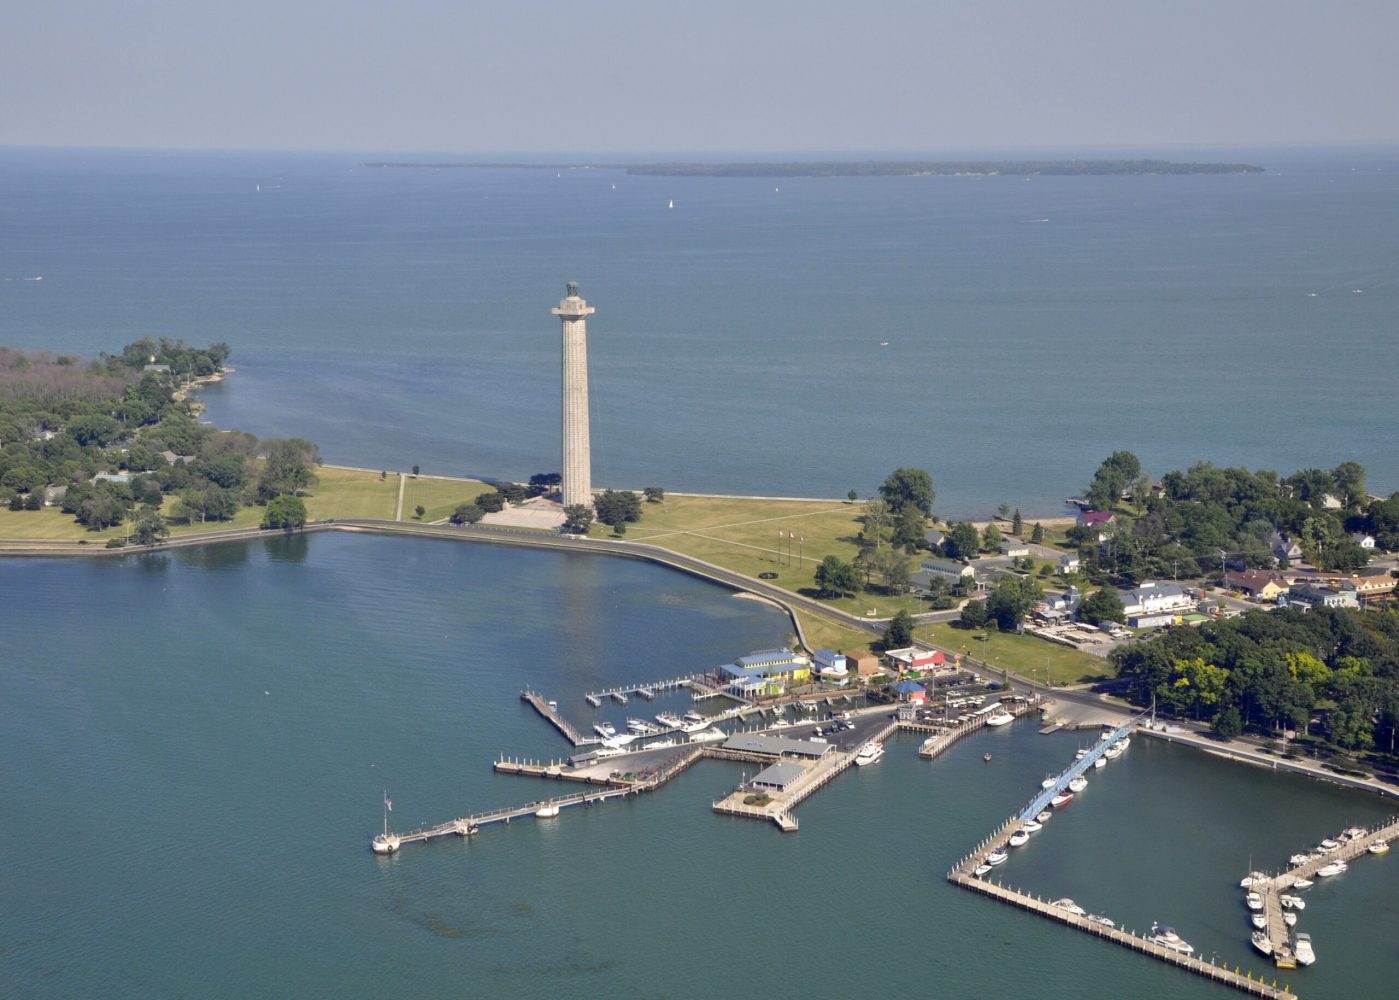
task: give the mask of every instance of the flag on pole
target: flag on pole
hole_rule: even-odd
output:
[[[392,811],[393,806],[392,801],[387,792],[385,790],[384,797],[384,804],[387,811]]]

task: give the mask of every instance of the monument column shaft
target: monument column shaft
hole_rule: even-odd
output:
[[[570,283],[568,296],[552,312],[562,320],[562,501],[565,506],[577,504],[592,505],[587,359],[586,317],[596,311],[577,295],[576,285]]]

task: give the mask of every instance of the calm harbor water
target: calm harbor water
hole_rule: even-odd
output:
[[[742,179],[633,177],[614,170],[387,170],[359,166],[368,157],[0,150],[0,344],[98,353],[145,334],[231,342],[238,377],[204,394],[211,420],[263,435],[309,437],[333,463],[519,478],[557,467],[558,323],[548,312],[572,277],[599,310],[590,326],[595,482],[710,492],[830,496],[872,489],[898,463],[931,469],[944,515],[985,515],[1003,500],[1043,515],[1083,488],[1100,460],[1118,447],[1135,450],[1155,475],[1203,459],[1283,470],[1360,460],[1383,491],[1399,488],[1394,326],[1399,287],[1399,149],[1287,150],[1174,150],[1173,158],[1259,162],[1266,175],[1137,177]]]
[[[711,814],[709,801],[741,778],[742,766],[705,761],[654,795],[375,858],[366,849],[387,787],[398,827],[541,797],[554,788],[488,770],[498,751],[550,757],[561,742],[517,697],[527,684],[550,693],[581,723],[592,718],[581,693],[607,683],[665,678],[785,640],[790,627],[778,613],[676,573],[627,561],[408,540],[335,535],[91,561],[0,562],[0,649],[0,786],[6,805],[0,831],[0,995],[38,998],[471,995],[640,997],[924,995],[1228,997],[1224,989],[946,885],[942,874],[960,854],[1030,796],[1044,773],[1064,767],[1082,736],[1040,737],[1029,722],[974,737],[932,764],[916,759],[914,738],[898,737],[879,766],[851,771],[802,805],[800,834]],[[1253,968],[1236,881],[1249,864],[1270,865],[1340,827],[1388,814],[1382,801],[1140,740],[1004,867],[1006,880],[1048,895],[1068,895],[1133,927],[1166,919],[1205,952]],[[1320,963],[1292,980],[1306,998],[1387,996],[1398,967],[1391,933],[1399,914],[1399,869],[1392,858],[1364,859],[1334,883],[1313,888],[1301,926],[1315,934]]]

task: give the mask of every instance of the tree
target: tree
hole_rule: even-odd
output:
[[[1243,723],[1241,715],[1236,707],[1229,705],[1219,711],[1214,717],[1212,724],[1212,728],[1216,735],[1226,739],[1232,739],[1240,735],[1243,731]]]
[[[912,552],[924,541],[926,530],[926,520],[921,510],[910,504],[903,507],[895,517],[894,526],[891,540],[893,545],[901,547]]]
[[[1021,628],[1024,618],[1030,610],[1043,596],[1043,589],[1036,579],[1008,576],[998,582],[987,602],[987,611],[989,618],[994,619],[1001,631],[1015,631]]]
[[[485,511],[475,503],[466,502],[457,506],[449,518],[450,523],[457,525],[473,525],[477,523],[484,517]]]
[[[289,495],[279,495],[268,502],[261,524],[263,529],[284,529],[288,531],[304,527],[307,521],[307,511],[304,503],[300,498]]]
[[[664,500],[665,492],[663,488],[655,486],[650,486],[643,489],[644,496],[647,502],[659,503]]]
[[[149,510],[139,516],[132,532],[132,538],[138,545],[153,546],[169,535],[169,529],[163,517],[157,511]]]
[[[293,438],[284,441],[276,440],[265,442],[268,452],[258,486],[259,499],[266,500],[285,494],[294,495],[318,482],[311,470],[320,461],[318,450],[311,442],[298,438]]]
[[[597,515],[597,520],[614,528],[626,521],[635,522],[641,518],[641,500],[637,493],[629,491],[606,490],[593,500]]]
[[[1141,472],[1140,460],[1131,451],[1117,451],[1102,462],[1095,474],[1086,495],[1089,502],[1098,510],[1111,511],[1120,500],[1122,494]]]
[[[896,649],[910,646],[913,640],[913,620],[907,609],[900,609],[891,619],[883,635],[883,643],[886,649]]]
[[[420,465],[414,464],[411,469],[411,473],[414,478],[418,477],[420,473]]]
[[[121,426],[113,419],[103,414],[89,414],[73,418],[65,427],[71,437],[81,446],[96,445],[104,448],[114,442],[121,434]]]
[[[997,551],[1003,539],[1002,533],[995,523],[989,523],[982,534],[982,546],[989,551]]]
[[[527,488],[519,484],[511,482],[496,483],[495,490],[509,503],[519,505],[525,501],[529,495]]]
[[[854,566],[834,555],[827,555],[817,567],[815,573],[815,582],[823,595],[836,597],[848,594],[853,595],[859,588],[859,574]]]
[[[1013,514],[1011,530],[1012,536],[1021,537],[1023,532],[1023,521],[1021,513],[1017,507]]]
[[[505,503],[505,499],[499,492],[489,492],[483,494],[478,497],[475,503],[484,513],[495,513],[503,510]]]
[[[944,553],[950,558],[965,560],[975,558],[978,553],[981,537],[975,526],[968,522],[959,522],[950,526],[943,544]]]
[[[861,519],[863,526],[859,537],[864,544],[878,549],[891,536],[892,512],[885,500],[871,499],[866,501]]]
[[[527,488],[529,496],[534,497],[543,495],[561,484],[561,473],[536,473],[530,477]]]
[[[1078,611],[1080,620],[1091,625],[1098,625],[1105,621],[1125,623],[1126,619],[1123,605],[1116,590],[1108,587],[1103,587],[1081,601]]]
[[[565,507],[564,512],[565,519],[562,530],[566,533],[582,535],[587,533],[594,520],[594,511],[592,507],[585,504],[573,504]]]
[[[983,600],[968,600],[960,612],[960,621],[966,628],[979,629],[985,626],[988,619],[987,602]]]
[[[908,585],[913,569],[913,561],[893,546],[873,551],[866,550],[866,563],[868,568],[881,575],[888,591],[893,594],[901,593]]]
[[[879,489],[881,495],[895,513],[901,510],[908,505],[913,505],[926,516],[931,516],[935,494],[931,475],[926,470],[900,467],[889,475]]]
[[[858,500],[858,492],[855,488],[848,491],[847,496],[848,501],[853,503]]]
[[[426,512],[426,507],[420,504],[415,507],[415,518],[421,520]]]
[[[1033,527],[1031,535],[1031,543],[1036,545],[1043,544],[1044,540],[1044,529],[1040,523],[1036,522]]]

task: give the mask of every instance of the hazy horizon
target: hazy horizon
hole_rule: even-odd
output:
[[[1399,64],[1386,50],[1399,32],[1399,5],[1377,0],[1346,0],[1324,6],[1241,0],[1116,3],[1105,0],[1068,0],[1052,5],[996,0],[972,4],[886,0],[856,7],[820,0],[717,0],[698,9],[615,0],[583,5],[531,0],[504,5],[466,5],[430,0],[387,6],[363,0],[215,4],[198,0],[61,0],[12,10],[0,46],[0,145],[53,148],[364,152],[545,155],[568,149],[578,156],[661,153],[775,155],[867,155],[897,150],[942,157],[964,150],[1123,149],[1375,144],[1399,142]]]

